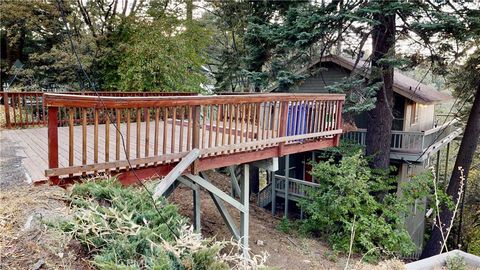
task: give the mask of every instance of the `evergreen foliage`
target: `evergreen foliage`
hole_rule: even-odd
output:
[[[318,181],[319,187],[308,191],[308,198],[300,203],[308,217],[302,227],[305,232],[319,233],[327,238],[332,247],[337,250],[348,252],[351,239],[352,225],[355,232],[353,243],[353,252],[369,254],[370,258],[377,258],[381,255],[405,255],[414,251],[414,246],[407,231],[404,229],[403,218],[410,210],[409,206],[418,198],[423,198],[431,192],[432,184],[431,174],[421,175],[414,178],[402,187],[403,193],[399,198],[396,193],[396,179],[383,172],[375,171],[369,168],[367,160],[358,152],[352,155],[345,155],[338,164],[331,160],[314,164],[312,174]]]
[[[264,266],[265,257],[251,254],[250,260],[245,261],[241,252],[241,247],[233,242],[218,242],[203,238],[186,225],[186,219],[179,214],[176,207],[162,199],[155,202],[159,212],[155,210],[149,193],[138,187],[124,187],[114,179],[96,180],[74,185],[71,192],[71,199],[73,210],[72,219],[59,224],[63,231],[72,235],[77,240],[84,245],[93,258],[93,264],[100,269],[176,269],[180,270],[195,269],[235,269],[243,267],[257,269]],[[233,250],[226,255],[219,252],[228,246]],[[148,189],[153,190],[153,185],[146,185]]]

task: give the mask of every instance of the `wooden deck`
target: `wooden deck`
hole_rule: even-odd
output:
[[[43,121],[48,120],[48,127],[42,127],[1,131],[0,135],[20,147],[23,167],[33,181],[49,180],[56,185],[63,181],[102,173],[119,174],[119,179],[125,183],[133,183],[136,179],[164,176],[184,157],[194,149],[200,149],[200,157],[184,172],[194,174],[207,170],[338,145],[342,129],[341,113],[344,95],[320,94],[291,95],[279,94],[217,96],[135,97],[103,97],[57,94],[42,95]],[[28,119],[34,119],[34,110],[32,115]]]
[[[22,162],[23,167],[28,175],[34,182],[48,180],[45,175],[45,171],[48,167],[48,128],[44,127],[38,128],[4,130],[0,131],[0,137],[5,137],[9,142],[13,143],[20,148],[19,156],[23,157]],[[112,143],[108,143],[110,159],[106,159],[106,152],[104,147],[98,147],[98,161],[94,162],[94,149],[93,144],[89,143],[94,141],[94,125],[87,125],[87,164],[109,162],[119,160],[126,160],[126,148],[122,146],[117,149],[116,145]],[[145,144],[146,133],[146,122],[140,124],[140,139],[137,141],[137,133],[133,131],[130,139],[131,143],[129,149],[130,159],[145,158],[151,157],[155,146],[153,140],[149,141],[148,151]],[[58,127],[59,163],[59,167],[69,167],[69,127]],[[165,154],[170,154],[183,152],[187,150],[187,145],[180,146],[180,140],[171,140],[172,133],[167,131],[167,140],[162,139],[159,142],[158,149],[165,150]],[[82,126],[74,126],[74,165],[82,165]],[[229,134],[218,133],[214,132],[210,133],[207,127],[203,141],[203,145],[208,145],[212,134],[212,141],[223,140],[239,141],[239,131],[230,136]],[[106,139],[105,124],[99,124],[98,129],[99,133],[98,142],[101,146],[105,145]],[[117,134],[116,132],[109,132],[109,142],[115,142]],[[175,134],[180,134],[181,126],[181,122],[177,121]],[[120,127],[121,134],[126,134],[126,124],[122,123]],[[164,134],[163,129],[165,125],[161,120],[159,123],[160,134]],[[153,128],[149,130],[150,138],[154,138],[155,134],[155,130]],[[215,124],[212,130],[225,128]],[[110,123],[110,131],[116,131],[114,125]],[[187,141],[187,132],[183,134],[184,141]],[[88,171],[87,174],[92,174],[94,171]],[[82,173],[75,173],[74,176],[78,176]],[[149,125],[154,126],[153,120]],[[187,122],[183,122],[184,127]],[[171,121],[167,124],[172,125]]]

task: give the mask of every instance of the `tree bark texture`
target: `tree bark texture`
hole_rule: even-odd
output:
[[[467,122],[454,167],[446,193],[453,201],[455,204],[460,198],[459,193],[462,182],[460,167],[462,168],[465,179],[463,184],[466,185],[467,178],[474,155],[477,148],[480,136],[480,81],[476,89],[475,97]],[[436,220],[436,224],[429,239],[422,252],[421,258],[425,258],[437,255],[442,252],[442,245],[444,241],[440,228],[442,228],[444,237],[447,233],[447,230],[451,225],[453,221],[453,211],[443,206],[440,210],[440,221],[442,225],[440,227],[438,219]]]
[[[370,79],[371,84],[382,82],[382,84],[377,91],[375,108],[367,113],[368,118],[366,140],[366,155],[374,157],[370,164],[372,168],[378,168],[387,169],[390,163],[390,154],[391,132],[393,116],[392,114],[393,100],[393,82],[394,70],[392,65],[381,61],[385,57],[393,56],[395,43],[395,14],[377,14],[373,16],[377,24],[373,27],[372,36],[372,63]]]

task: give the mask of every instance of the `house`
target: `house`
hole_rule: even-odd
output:
[[[435,106],[453,100],[451,96],[395,71],[393,88],[394,96],[391,148],[391,164],[397,168],[398,183],[408,181],[412,176],[427,170],[436,154],[444,148],[448,151],[451,141],[460,134],[461,130],[454,125],[454,121],[440,121],[435,114]],[[264,206],[270,202],[274,205],[271,211],[275,211],[279,198],[284,208],[288,211],[290,201],[296,201],[304,195],[299,187],[303,185],[313,186],[317,184],[310,174],[311,167],[309,161],[314,160],[318,161],[324,150],[294,154],[279,159],[279,171],[275,172],[276,177],[271,177],[273,184],[267,189],[272,190],[269,195],[259,194],[260,204]],[[339,55],[329,55],[314,62],[301,71],[302,74],[308,74],[307,78],[297,86],[287,90],[291,93],[328,93],[328,86],[340,81],[354,72],[368,77],[369,69],[367,62],[361,60],[356,64],[354,59]],[[420,251],[423,240],[424,228],[425,201],[419,201],[412,208],[412,215],[406,218],[406,227]],[[366,112],[355,118],[356,130],[350,131],[343,134],[343,138],[365,145],[367,121]],[[277,88],[273,87],[272,92],[280,92]],[[285,190],[285,186],[289,186],[289,191]],[[288,174],[285,173],[287,167]]]

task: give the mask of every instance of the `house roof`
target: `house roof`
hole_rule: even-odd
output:
[[[437,91],[434,87],[422,83],[395,70],[394,75],[393,91],[405,97],[421,104],[434,104],[454,99],[451,95]],[[355,68],[355,60],[355,59],[339,55],[328,55],[314,62],[305,69],[309,69],[321,62],[331,62],[351,71],[354,69],[354,66],[356,71],[364,71],[369,68],[369,64],[362,60],[361,59]]]

